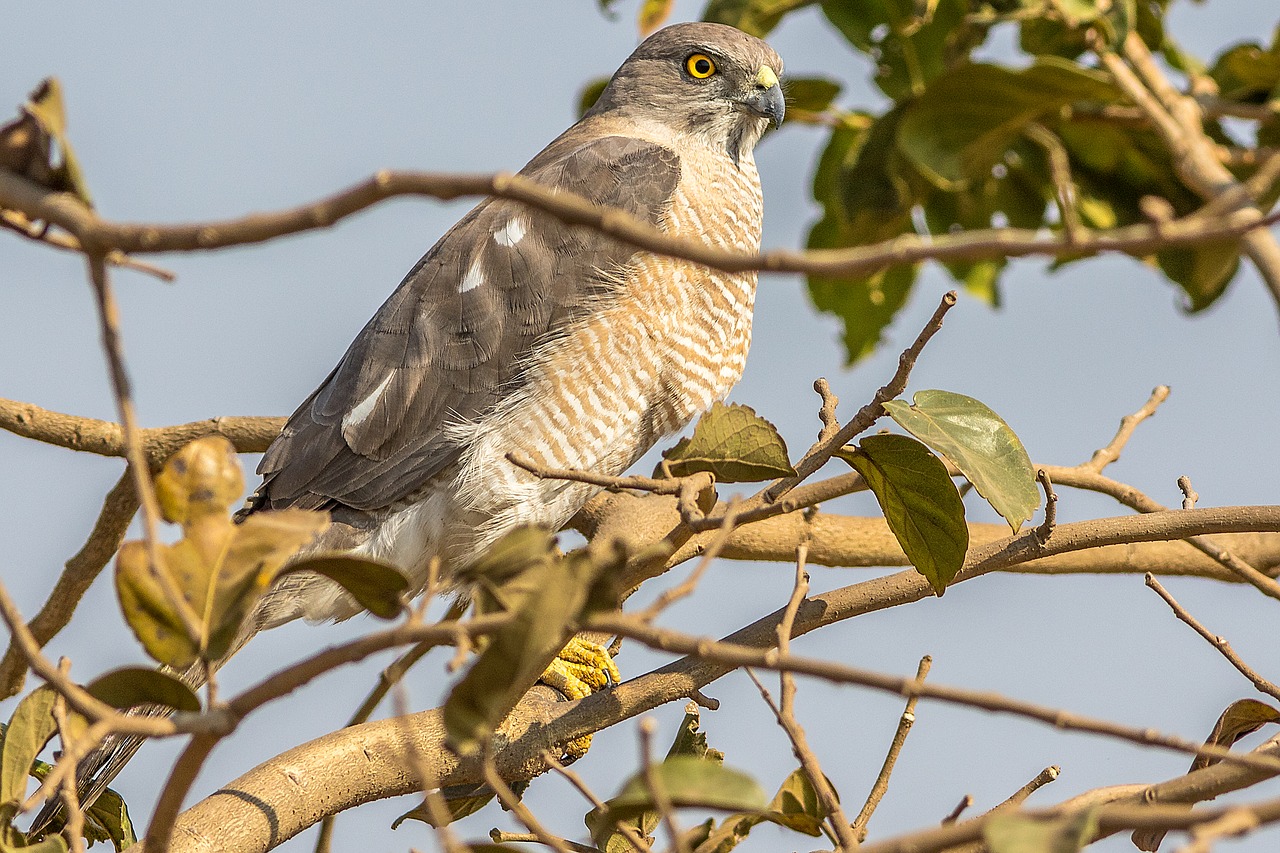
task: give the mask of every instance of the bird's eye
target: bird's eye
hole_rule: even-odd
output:
[[[705,79],[716,73],[716,67],[711,58],[704,54],[700,53],[695,53],[688,57],[685,64],[686,69],[691,76],[698,79]]]

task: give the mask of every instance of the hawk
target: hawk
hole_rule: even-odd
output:
[[[619,475],[660,439],[678,431],[732,388],[742,374],[750,340],[756,273],[723,273],[688,261],[653,255],[507,199],[488,199],[469,212],[426,253],[355,339],[332,372],[293,414],[258,466],[263,482],[243,512],[291,507],[329,511],[334,522],[309,549],[351,551],[398,566],[421,592],[433,557],[440,557],[445,576],[466,565],[503,534],[524,523],[561,528],[598,489],[584,483],[540,479],[506,459],[511,451],[539,465]],[[782,60],[766,43],[731,27],[706,22],[669,26],[646,39],[615,73],[592,109],[530,161],[520,174],[544,186],[627,212],[667,233],[741,251],[759,250],[763,199],[752,150],[770,124],[783,121]],[[349,618],[359,608],[340,588],[325,579],[301,573],[287,576],[264,596],[243,636],[301,617],[321,620]],[[136,738],[109,742],[81,765],[82,803],[91,802],[139,745]],[[44,827],[59,806],[55,799],[32,827]]]
[[[290,418],[257,469],[264,478],[247,511],[293,507],[329,511],[335,522],[313,547],[354,552],[396,565],[407,573],[415,590],[425,587],[430,559],[439,556],[446,577],[516,525],[535,524],[558,530],[599,488],[590,485],[539,478],[507,460],[511,451],[539,465],[619,475],[659,440],[679,430],[728,392],[741,376],[751,335],[756,273],[728,273],[642,251],[510,200],[489,199],[472,209],[422,258],[356,338],[332,372]],[[769,124],[783,121],[782,60],[766,43],[727,25],[687,22],[667,27],[647,38],[615,73],[591,110],[527,164],[520,174],[551,189],[577,194],[600,206],[621,209],[667,233],[747,252],[760,248],[763,199],[752,150]],[[326,579],[294,575],[270,593],[259,609],[257,629],[295,619],[342,619],[356,612],[356,603]]]

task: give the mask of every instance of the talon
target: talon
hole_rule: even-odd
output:
[[[582,699],[597,691],[622,683],[621,675],[606,647],[575,635],[539,679],[540,683],[550,686],[570,700]],[[564,744],[563,750],[568,759],[575,760],[586,754],[593,739],[587,735]]]

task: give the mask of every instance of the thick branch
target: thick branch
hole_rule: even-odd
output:
[[[20,436],[74,450],[112,457],[122,457],[126,454],[123,430],[118,423],[55,412],[29,403],[0,398],[0,428]],[[242,453],[263,452],[284,425],[284,419],[277,417],[216,417],[178,425],[140,430],[140,440],[153,471],[182,446],[200,437],[215,434],[224,436]]]
[[[427,711],[405,719],[380,721],[339,731],[273,758],[179,816],[172,851],[207,850],[214,846],[250,853],[269,849],[327,815],[376,799],[418,791],[421,784],[407,758],[414,751],[434,757],[437,785],[473,783],[481,777],[478,765],[461,763],[443,748],[443,725],[438,711]],[[636,716],[665,703],[685,697],[735,668],[732,664],[687,657],[611,690],[574,703],[549,703],[532,694],[524,699],[504,724],[498,741],[507,745],[496,757],[503,778],[528,778],[544,769],[540,755],[558,744]],[[1050,544],[1059,549],[1087,547],[1087,541],[1106,541],[1121,535],[1136,539],[1185,536],[1187,521],[1217,532],[1247,526],[1280,530],[1280,509],[1260,508],[1182,511],[1106,520],[1116,524],[1099,527],[1097,521],[1059,525]],[[914,571],[905,571],[811,597],[800,604],[792,634],[797,636],[854,616],[930,596],[929,584]],[[957,583],[1027,558],[1025,550],[1014,546],[1031,535],[977,547]],[[766,650],[776,642],[776,629],[786,614],[779,610],[725,638],[726,643]]]

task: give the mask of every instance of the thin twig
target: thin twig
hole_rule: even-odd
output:
[[[1145,584],[1157,593],[1173,611],[1176,617],[1190,627],[1211,645],[1233,666],[1261,692],[1280,700],[1280,687],[1263,677],[1244,662],[1222,636],[1214,634],[1198,621],[1182,606],[1173,597],[1150,572],[1145,575]]]
[[[448,853],[470,853],[470,847],[459,840],[452,829],[452,820],[445,797],[439,788],[432,764],[423,753],[417,742],[411,737],[407,737],[410,763],[419,776],[424,797],[424,804],[431,818],[430,822],[443,849]],[[408,721],[409,711],[407,696],[402,681],[394,685],[394,713],[397,719],[402,721],[407,735],[413,731]]]
[[[550,769],[563,777],[591,803],[593,807],[601,813],[602,819],[606,818],[609,810],[607,804],[596,795],[579,775],[565,766],[553,752],[544,750],[541,756],[543,761]],[[613,824],[626,838],[639,853],[650,853],[650,846],[640,835],[635,828],[624,822]]]
[[[91,283],[96,298],[101,338],[109,369],[109,374],[123,430],[125,449],[142,512],[143,533],[150,573],[161,590],[167,604],[196,648],[203,649],[206,641],[199,617],[178,587],[176,581],[161,558],[158,531],[160,512],[139,432],[130,382],[124,360],[120,331],[120,315],[102,254],[90,253],[87,257]]]
[[[653,760],[652,740],[657,728],[657,722],[651,717],[643,717],[638,724],[639,755],[641,766],[641,778],[666,830],[670,836],[673,849],[678,853],[692,853],[687,839],[679,826],[672,803],[656,772]]]
[[[1046,723],[1059,729],[1089,732],[1147,746],[1155,746],[1188,754],[1203,755],[1224,761],[1233,761],[1273,773],[1280,773],[1280,759],[1243,755],[1221,747],[1204,744],[1151,729],[1124,725],[1040,705],[991,692],[927,683],[917,683],[915,679],[881,673],[833,662],[780,654],[777,649],[762,649],[669,630],[661,630],[622,614],[597,614],[588,619],[585,627],[624,636],[654,648],[681,653],[732,667],[754,667],[809,675],[837,683],[854,684],[907,697],[914,695],[993,712],[1008,713]]]
[[[15,605],[4,584],[0,581],[0,614],[32,670],[66,698],[72,708],[92,721],[107,720],[111,722],[113,731],[148,736],[163,736],[177,733],[178,729],[171,720],[160,718],[148,718],[123,715],[111,706],[98,700],[64,674],[42,654]]]
[[[1011,809],[1018,807],[1035,791],[1056,780],[1062,771],[1058,765],[1052,765],[1041,771],[1038,775],[1000,804],[994,807],[991,811]]]
[[[126,470],[105,498],[93,528],[81,549],[65,563],[63,571],[40,610],[32,617],[27,627],[37,647],[42,647],[68,624],[79,602],[120,545],[138,505],[132,472]],[[27,660],[13,636],[0,664],[0,698],[7,698],[21,691],[27,669]]]
[[[26,238],[60,250],[81,253],[85,250],[75,238],[59,232],[52,232],[43,227],[34,227],[25,221],[25,217],[10,211],[0,210],[0,225],[11,229]],[[149,275],[168,283],[176,280],[176,274],[169,270],[150,263],[133,258],[119,251],[114,250],[107,253],[106,260],[109,265],[129,269]]]
[[[940,821],[940,825],[945,826],[956,823],[963,812],[972,806],[974,802],[972,795],[965,794],[951,812]]]
[[[1058,496],[1054,490],[1050,476],[1044,468],[1038,468],[1037,473],[1037,479],[1043,489],[1045,496],[1045,507],[1043,523],[1037,529],[1037,534],[1042,542],[1047,542],[1056,524],[1056,512]]]
[[[1121,452],[1132,436],[1137,426],[1147,419],[1155,415],[1158,409],[1167,399],[1170,393],[1169,386],[1160,385],[1153,389],[1149,398],[1139,410],[1122,418],[1117,432],[1107,445],[1095,451],[1089,461],[1080,466],[1099,473],[1107,466],[1119,460]]]
[[[663,591],[650,606],[636,613],[637,617],[651,622],[675,602],[692,594],[705,572],[719,555],[731,537],[736,527],[736,517],[738,512],[739,498],[735,495],[729,502],[720,518],[719,532],[710,542],[698,563],[685,581],[672,588]]]
[[[1071,244],[1077,244],[1087,237],[1076,207],[1076,192],[1072,177],[1068,152],[1060,139],[1044,126],[1036,122],[1031,122],[1024,130],[1025,135],[1045,151],[1050,168],[1050,176],[1055,189],[1055,195],[1065,238]]]
[[[889,781],[895,765],[915,720],[915,710],[919,696],[911,696],[907,701],[906,706],[901,716],[889,749],[876,779],[861,810],[853,822],[852,827],[860,844],[866,838],[868,823],[888,789]],[[932,658],[928,654],[920,659],[916,676],[916,682],[923,682],[931,668]]]
[[[1182,509],[1193,509],[1200,498],[1198,494],[1193,488],[1189,477],[1184,475],[1178,478],[1177,483],[1184,497],[1182,504]]]
[[[64,837],[68,840],[72,853],[84,853],[86,848],[84,836],[84,814],[78,795],[75,774],[67,773],[63,778],[61,784],[61,792],[66,823],[64,829]],[[74,751],[75,747],[70,731],[65,696],[58,695],[55,700],[52,713],[65,751]],[[70,661],[64,658],[59,661],[59,672],[65,677],[69,677]]]
[[[513,833],[496,829],[490,830],[490,839],[496,844],[501,844],[507,842],[520,842],[545,843],[540,837],[533,833]],[[560,843],[575,853],[602,853],[597,848],[567,839],[560,839]]]
[[[545,845],[561,853],[571,853],[566,841],[548,831],[526,806],[519,799],[499,773],[494,758],[492,744],[488,744],[483,753],[482,770],[484,781],[493,791],[503,806]]]
[[[826,438],[815,443],[795,466],[796,475],[779,481],[763,492],[765,502],[774,502],[821,468],[838,450],[872,425],[884,414],[883,403],[895,398],[904,391],[911,372],[920,354],[931,338],[940,330],[946,314],[957,303],[957,295],[953,290],[944,295],[938,307],[912,343],[899,357],[897,369],[891,379],[877,391],[870,402],[861,408],[849,422]]]
[[[903,235],[871,246],[798,252],[778,249],[756,254],[725,250],[666,234],[623,211],[599,207],[571,193],[557,193],[517,174],[463,175],[383,172],[326,199],[291,209],[218,222],[172,225],[116,223],[105,221],[65,193],[54,193],[12,173],[0,173],[0,206],[20,211],[31,219],[53,222],[76,236],[83,245],[135,253],[208,250],[262,242],[282,236],[331,226],[344,218],[395,196],[417,195],[446,200],[471,195],[487,195],[508,198],[546,212],[567,223],[592,228],[638,248],[731,272],[749,271],[802,272],[832,278],[867,275],[892,265],[934,260],[943,262],[1040,255],[1052,257],[1110,252],[1144,255],[1160,250],[1239,237],[1274,223],[1276,217],[1258,217],[1257,212],[1240,211],[1220,218],[1191,215],[1159,227],[1140,224],[1093,233],[1076,244],[1029,229],[986,229],[951,235]]]
[[[840,848],[850,852],[858,846],[858,839],[840,803],[839,796],[823,771],[819,759],[807,742],[807,736],[795,715],[796,682],[792,674],[785,671],[779,672],[780,684],[779,704],[774,706],[767,692],[752,673],[747,670],[766,702],[774,712],[778,722],[788,736],[794,752],[824,808],[829,823]],[[780,655],[789,656],[791,636],[797,613],[809,590],[809,575],[805,567],[809,543],[803,542],[797,547],[795,579],[792,591],[777,629],[777,648]]]
[[[839,424],[836,411],[840,399],[832,392],[828,380],[820,377],[816,379],[813,385],[815,392],[819,394],[822,401],[818,416],[822,426],[818,437],[819,441],[827,439],[839,429]]]

